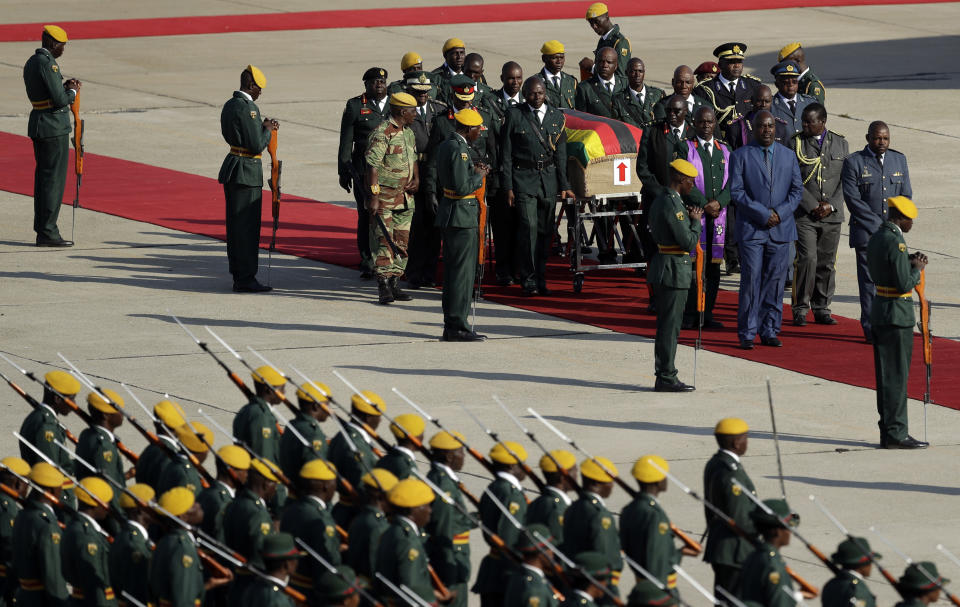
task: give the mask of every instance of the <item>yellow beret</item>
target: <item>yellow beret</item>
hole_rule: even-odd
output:
[[[275,464],[265,459],[262,460],[251,458],[251,468],[269,481],[275,482],[279,482],[279,478],[277,474],[278,469]]]
[[[631,472],[635,479],[643,483],[655,483],[661,481],[666,477],[665,472],[669,471],[669,464],[661,457],[657,455],[649,454],[640,457],[634,464]],[[664,471],[658,470],[658,467]]]
[[[31,471],[30,465],[24,460],[18,457],[11,456],[2,459],[0,462],[4,467],[14,474],[25,477],[29,475]]]
[[[38,462],[30,469],[29,479],[41,487],[52,488],[61,488],[67,479],[62,473],[53,466],[45,462]]]
[[[299,474],[301,478],[311,480],[332,480],[336,478],[336,472],[332,465],[323,460],[318,458],[307,462],[301,467]]]
[[[230,467],[240,470],[248,470],[251,465],[251,458],[248,452],[240,446],[234,445],[225,445],[216,452],[222,460]]]
[[[459,123],[470,127],[482,125],[483,119],[479,112],[470,108],[464,108],[454,114],[456,121]]]
[[[154,415],[165,425],[169,428],[176,428],[186,423],[186,415],[182,408],[178,403],[168,400],[164,400],[157,403],[154,407]]]
[[[403,508],[415,508],[432,502],[435,497],[433,490],[424,482],[415,478],[408,478],[398,482],[387,494],[388,500],[392,505]]]
[[[459,432],[455,431],[452,433],[445,431],[441,431],[434,435],[429,441],[429,445],[432,449],[447,450],[454,450],[462,447],[463,445],[460,441],[465,441],[465,437]]]
[[[897,196],[886,199],[888,206],[895,208],[908,218],[915,219],[918,215],[918,210],[914,202],[905,196]]]
[[[301,385],[296,394],[299,399],[309,401],[321,403],[326,403],[329,399],[327,395],[331,393],[328,385],[320,382],[313,381]]]
[[[565,47],[560,41],[556,40],[551,40],[544,43],[541,48],[540,51],[542,55],[552,55],[556,54],[565,53]]]
[[[79,486],[77,487],[76,496],[79,501],[91,506],[98,506],[97,498],[100,502],[109,503],[113,498],[114,492],[110,485],[102,478],[91,476],[80,480]]]
[[[68,37],[66,31],[62,28],[56,25],[45,25],[43,28],[43,32],[47,34],[51,37],[58,42],[65,43],[68,41]]]
[[[420,55],[413,51],[409,51],[402,56],[401,61],[401,71],[405,71],[409,68],[419,63],[422,63],[422,59]]]
[[[197,453],[205,453],[209,449],[208,444],[212,446],[214,438],[213,433],[206,425],[199,422],[190,422],[177,427],[175,431],[178,440],[192,452]],[[202,441],[197,435],[203,438]]]
[[[613,478],[610,473],[618,476],[618,471],[613,462],[606,458],[602,457],[597,457],[585,460],[581,465],[581,473],[584,477],[601,482],[613,482]]]
[[[802,47],[800,42],[792,42],[781,48],[778,55],[778,62],[782,61],[791,54]]]
[[[149,502],[153,500],[155,496],[155,490],[150,486],[143,483],[138,483],[126,488],[128,492],[133,494],[143,502]],[[122,508],[129,509],[139,506],[137,503],[126,491],[119,496],[119,501]]]
[[[255,84],[263,90],[266,86],[266,79],[264,74],[261,70],[256,67],[252,65],[248,65],[245,71],[250,72],[253,78]]]
[[[606,4],[601,2],[597,2],[590,5],[586,13],[586,19],[592,19],[608,13],[609,12],[608,8]]]
[[[563,450],[551,450],[549,456],[545,454],[541,458],[539,464],[540,468],[545,472],[553,473],[558,472],[557,463],[565,470],[569,470],[576,465],[576,457],[570,452]]]
[[[100,395],[95,392],[90,392],[87,397],[87,403],[99,411],[106,413],[117,413],[117,409],[106,401]],[[111,389],[102,389],[101,391],[112,403],[117,405],[122,408],[124,407],[124,400],[117,392]]]
[[[402,107],[406,108],[411,107],[417,107],[417,100],[411,95],[407,93],[399,92],[391,95],[389,101],[390,105],[397,107]]]
[[[47,385],[54,391],[63,395],[75,395],[81,391],[81,384],[73,375],[68,372],[59,370],[54,370],[45,374],[44,378]]]
[[[270,386],[277,387],[285,385],[286,379],[281,373],[272,367],[264,365],[265,366],[258,367],[252,375],[255,382],[263,384],[265,380]]]
[[[396,486],[399,480],[392,472],[383,468],[373,468],[372,470],[361,477],[361,482],[374,489],[382,490],[384,492],[388,492]]]
[[[465,44],[462,39],[456,38],[448,38],[445,42],[442,48],[442,52],[444,55],[450,50],[456,48],[465,48]]]
[[[490,458],[495,462],[505,464],[514,464],[521,463],[527,459],[527,453],[523,447],[518,443],[510,441],[505,441],[496,444],[489,453]],[[519,462],[511,453],[520,458]]]
[[[416,414],[409,413],[400,415],[394,418],[394,422],[390,426],[390,431],[398,438],[403,438],[408,434],[415,437],[421,436],[424,432],[425,428],[425,422],[420,416]]]
[[[737,435],[746,433],[749,429],[748,425],[744,420],[737,418],[723,418],[715,426],[714,434],[719,435]]]
[[[185,487],[176,487],[167,491],[160,496],[158,503],[161,508],[174,516],[179,516],[190,510],[196,500],[193,491]]]
[[[669,166],[674,170],[688,177],[698,177],[698,172],[693,164],[686,160],[678,158],[672,161]]]
[[[381,413],[386,411],[386,407],[385,403],[381,397],[372,391],[361,391],[361,394],[354,394],[351,399],[351,403],[353,408],[363,413],[370,415],[381,415]],[[366,401],[370,401],[373,405],[370,404]]]

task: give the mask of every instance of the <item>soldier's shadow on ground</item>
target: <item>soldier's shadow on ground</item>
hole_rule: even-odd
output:
[[[830,479],[802,476],[785,476],[783,480],[809,485],[825,487],[834,487],[846,489],[865,489],[883,491],[893,491],[912,492],[945,495],[960,495],[960,487],[952,487],[910,483],[895,481],[864,481],[845,479]],[[767,476],[767,478],[774,479],[780,478],[775,476]]]

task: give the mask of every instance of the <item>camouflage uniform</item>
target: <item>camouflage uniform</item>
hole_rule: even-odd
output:
[[[414,132],[410,129],[399,126],[393,117],[378,126],[371,135],[366,153],[367,164],[378,169],[378,182],[381,189],[379,196],[381,206],[378,212],[392,240],[402,254],[401,258],[394,258],[386,239],[381,237],[379,223],[371,220],[370,231],[371,248],[374,252],[375,274],[381,278],[399,277],[405,272],[409,235],[414,209],[413,194],[402,190],[413,177],[417,158]]]

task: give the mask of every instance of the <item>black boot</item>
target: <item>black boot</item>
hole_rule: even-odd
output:
[[[394,302],[394,296],[386,277],[378,277],[379,299],[379,304],[385,305]]]
[[[399,277],[394,276],[389,278],[389,285],[393,300],[400,301],[409,301],[412,299],[410,295],[402,291],[399,285]]]

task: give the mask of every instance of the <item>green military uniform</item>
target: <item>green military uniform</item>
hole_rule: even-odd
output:
[[[623,510],[620,517],[620,538],[624,553],[648,571],[669,589],[676,588],[676,574],[673,567],[681,562],[681,553],[674,542],[669,519],[656,497],[642,491]]]
[[[118,604],[110,580],[109,557],[110,547],[94,521],[85,515],[79,514],[67,525],[60,548],[64,579],[72,587],[69,604],[75,607],[114,607]]]
[[[283,587],[276,581],[258,578],[247,587],[237,603],[241,607],[295,607],[296,604],[291,597],[285,594]]]
[[[544,83],[546,98],[546,103],[555,108],[564,108],[573,109],[575,106],[575,102],[578,86],[578,82],[577,78],[562,71],[558,74],[550,73],[545,67],[537,74]]]
[[[597,58],[601,49],[609,47],[617,51],[618,61],[618,66],[616,72],[617,78],[625,78],[626,74],[627,66],[631,58],[631,46],[629,41],[620,31],[619,25],[615,24],[607,34],[599,39],[594,55]]]
[[[196,547],[187,530],[177,528],[164,536],[157,544],[149,569],[149,577],[151,604],[161,607],[199,607],[205,595],[203,573]]]
[[[343,561],[356,571],[357,576],[365,578],[367,583],[372,583],[376,569],[376,556],[380,538],[389,525],[386,515],[378,508],[369,505],[365,505],[359,508],[348,529],[349,542],[347,550],[343,556]]]
[[[444,187],[438,166],[440,148],[456,131],[455,111],[451,109],[437,115],[433,120],[427,147],[428,155],[426,179],[421,174],[421,183],[426,193],[436,195],[438,202],[442,200]],[[479,136],[475,142],[468,144],[471,160],[485,163],[494,168],[499,162],[498,139],[502,118],[498,118],[494,111],[485,106],[474,105],[469,108],[480,113],[483,120]],[[492,173],[487,180],[486,191],[496,190],[496,180]]]
[[[139,483],[146,484],[156,489],[156,487],[164,468],[170,463],[171,458],[167,450],[158,444],[151,443],[140,453],[135,469],[135,480]],[[170,439],[162,435],[158,435],[160,440],[170,444],[172,449],[176,450],[176,448]]]
[[[126,481],[120,454],[115,444],[114,435],[101,426],[86,427],[79,436],[76,451],[78,457],[90,463],[98,470],[101,475],[107,476],[120,485],[124,485]],[[115,494],[113,503],[119,507],[119,495]]]
[[[561,550],[568,555],[574,555],[584,552],[597,552],[605,556],[612,576],[608,587],[615,595],[620,596],[617,586],[623,566],[619,533],[615,519],[601,498],[596,494],[584,492],[567,510],[564,516],[564,540]]]
[[[370,135],[378,125],[389,118],[389,105],[385,96],[381,103],[363,94],[348,100],[341,119],[340,136],[338,156],[338,173],[342,179],[349,175],[353,184],[353,192],[358,211],[357,234],[357,244],[361,259],[361,271],[373,272],[373,259],[371,251],[369,234],[370,226],[369,215],[365,208],[365,201],[370,188],[367,182],[367,165],[364,156]]]
[[[694,249],[700,233],[700,222],[692,218],[687,212],[680,195],[669,187],[665,187],[650,207],[649,228],[658,250],[650,263],[647,275],[655,293],[657,314],[657,329],[655,341],[655,371],[658,384],[678,384],[677,371],[674,362],[684,309],[693,273],[693,263],[688,253]]]
[[[42,607],[65,604],[68,597],[66,581],[63,575],[60,547],[62,536],[55,514],[50,506],[34,499],[29,499],[15,520],[12,542],[17,547],[13,555],[13,569],[20,585],[15,594],[16,605],[24,607]]]
[[[584,592],[579,590],[574,590],[567,593],[564,601],[560,603],[560,607],[591,607],[597,604],[591,596]]]
[[[427,603],[434,603],[435,599],[428,569],[427,554],[420,531],[410,520],[400,516],[393,516],[388,527],[381,537],[377,550],[375,571],[381,574],[397,586],[404,584]],[[379,582],[375,584],[381,597],[394,597],[393,592]]]
[[[643,128],[665,119],[663,107],[660,103],[666,96],[664,90],[644,84],[642,101],[636,92],[627,86],[614,96],[612,117],[628,124]]]
[[[391,447],[384,456],[379,459],[374,467],[388,470],[396,476],[398,480],[402,480],[411,476],[417,468],[413,453],[408,450],[397,447]]]
[[[542,524],[549,529],[555,545],[562,545],[564,539],[563,530],[565,513],[571,503],[570,498],[558,488],[548,486],[546,490],[529,505],[524,523],[528,525],[533,524]]]
[[[827,582],[822,591],[822,607],[876,607],[876,598],[870,591],[863,577],[857,573],[849,570],[844,570]]]
[[[222,517],[223,535],[225,543],[232,549],[244,556],[251,564],[262,569],[263,563],[260,554],[264,538],[274,533],[273,522],[266,504],[263,499],[246,487],[238,491],[236,498],[224,508]]]
[[[786,565],[778,549],[767,542],[761,542],[753,552],[743,562],[739,588],[739,598],[744,601],[755,601],[766,607],[794,607],[797,601],[783,589],[793,592],[793,583],[786,570]]]
[[[470,530],[476,527],[475,523],[459,509],[447,503],[438,496],[433,503],[431,518],[425,529],[428,537],[426,544],[429,560],[446,586],[457,593],[456,599],[450,605],[454,607],[465,607],[468,602],[468,586],[471,570],[469,536]],[[452,470],[433,462],[427,475],[428,479],[449,497],[465,510],[466,504],[463,494],[459,487],[458,479],[453,476]]]
[[[877,405],[880,418],[879,425],[882,443],[903,441],[908,436],[907,383],[912,355],[915,318],[911,291],[920,282],[920,270],[911,265],[907,246],[900,228],[888,220],[871,236],[867,246],[867,259],[870,275],[876,285],[877,296],[871,309],[871,319],[876,380]]]
[[[558,603],[546,578],[543,571],[529,565],[523,565],[508,577],[506,585],[504,607],[557,607]]]
[[[109,562],[111,579],[116,596],[122,605],[128,602],[123,596],[122,592],[128,593],[141,603],[146,604],[150,598],[149,589],[149,574],[150,566],[153,555],[153,544],[148,537],[146,529],[138,524],[129,522],[117,536],[110,550]]]
[[[334,465],[339,476],[345,479],[354,487],[359,487],[362,476],[374,468],[377,460],[372,447],[366,440],[367,435],[365,431],[359,429],[351,423],[343,424],[350,438],[345,437],[342,431],[337,433],[331,441],[328,450],[328,461]],[[332,513],[338,525],[345,528],[349,527],[351,520],[355,513],[352,502],[341,495],[340,500],[334,505]]]
[[[286,476],[291,479],[297,478],[302,467],[306,462],[319,458],[326,458],[327,446],[326,437],[319,422],[314,418],[299,411],[291,422],[298,433],[308,442],[309,446],[303,444],[293,432],[286,432],[280,437],[278,449],[278,465]]]
[[[732,453],[720,449],[707,463],[704,470],[704,499],[713,504],[728,517],[732,518],[737,526],[750,538],[758,533],[750,514],[755,508],[753,501],[734,484],[734,480],[755,495],[754,485],[739,461]],[[713,566],[716,584],[730,591],[736,587],[742,562],[753,549],[751,542],[736,533],[721,519],[706,509],[707,541],[704,551],[704,560]]]
[[[60,68],[50,51],[39,47],[24,66],[23,75],[27,95],[33,107],[28,120],[28,136],[32,139],[36,164],[34,186],[34,229],[38,240],[60,240],[61,236],[57,226],[57,221],[65,190],[70,131],[69,106],[75,97],[75,93],[64,89]]]
[[[65,429],[60,423],[54,410],[47,405],[41,404],[26,417],[19,431],[20,435],[45,455],[59,469],[72,476],[74,472],[74,462],[68,452],[56,446],[56,441],[64,445],[68,444]],[[58,496],[69,510],[75,510],[77,505],[77,499],[73,489],[63,489]],[[20,450],[21,458],[31,465],[44,460],[26,446],[20,443]],[[67,511],[61,511],[57,516],[65,520]]]
[[[300,538],[331,564],[335,566],[341,564],[340,537],[336,530],[336,524],[326,504],[315,496],[304,496],[292,501],[286,508],[280,520],[279,531],[289,533]],[[299,563],[296,571],[291,577],[291,585],[306,595],[313,587],[314,578],[326,571],[312,559],[302,559]]]
[[[444,333],[472,330],[468,320],[478,258],[480,206],[474,192],[483,185],[483,176],[474,171],[474,153],[463,136],[453,132],[439,148],[435,155],[442,197],[439,204],[436,225],[442,229],[444,246],[444,277],[442,303],[444,315]]]
[[[375,128],[370,137],[365,157],[367,164],[377,169],[380,192],[377,196],[381,205],[378,211],[391,239],[403,257],[394,257],[378,224],[372,220],[370,227],[370,249],[374,256],[374,269],[379,279],[399,278],[406,268],[409,234],[414,208],[413,193],[404,191],[405,186],[413,179],[417,160],[415,136],[411,128],[399,126],[392,117]]]
[[[480,594],[504,594],[503,579],[513,567],[512,563],[506,555],[502,554],[485,533],[484,538],[491,548],[489,554],[483,557],[473,586],[470,591]],[[519,484],[513,476],[499,471],[496,478],[486,489],[521,522],[525,520],[528,505]],[[478,513],[483,526],[497,534],[504,542],[508,548],[514,547],[520,535],[520,531],[508,520],[485,491],[481,498]]]
[[[13,560],[14,548],[13,544],[14,522],[21,509],[17,501],[3,493],[0,497],[0,607],[7,607],[12,604],[17,585],[16,574],[13,568]]]
[[[277,462],[279,451],[279,436],[277,430],[277,420],[266,401],[258,396],[253,396],[245,406],[235,415],[232,427],[233,435],[237,440],[242,441],[257,455],[272,462]]]
[[[822,82],[816,74],[815,75],[809,67],[800,75],[798,83],[799,85],[798,93],[808,95],[816,98],[819,103],[825,104],[825,88]]]
[[[176,460],[170,460],[169,464],[165,466],[162,472],[155,488],[157,494],[159,495],[175,487],[185,487],[191,490],[197,497],[203,489],[203,479],[199,472],[184,455],[179,455]]]
[[[622,76],[618,75],[614,76],[614,81],[612,85],[601,80],[599,75],[595,74],[588,80],[583,82],[578,86],[575,101],[575,109],[598,116],[610,118],[614,116],[615,97],[625,91],[627,80]]]
[[[263,177],[261,154],[268,145],[272,131],[264,125],[259,109],[249,96],[237,90],[231,99],[226,102],[221,113],[221,131],[224,139],[231,148],[222,163],[217,181],[223,185],[226,202],[226,232],[229,270],[233,277],[235,285],[245,285],[255,282],[258,265],[261,219]]]
[[[204,516],[200,526],[203,531],[212,537],[222,540],[222,520],[221,511],[233,500],[234,491],[220,480],[216,483],[202,490],[196,498],[204,512]]]

